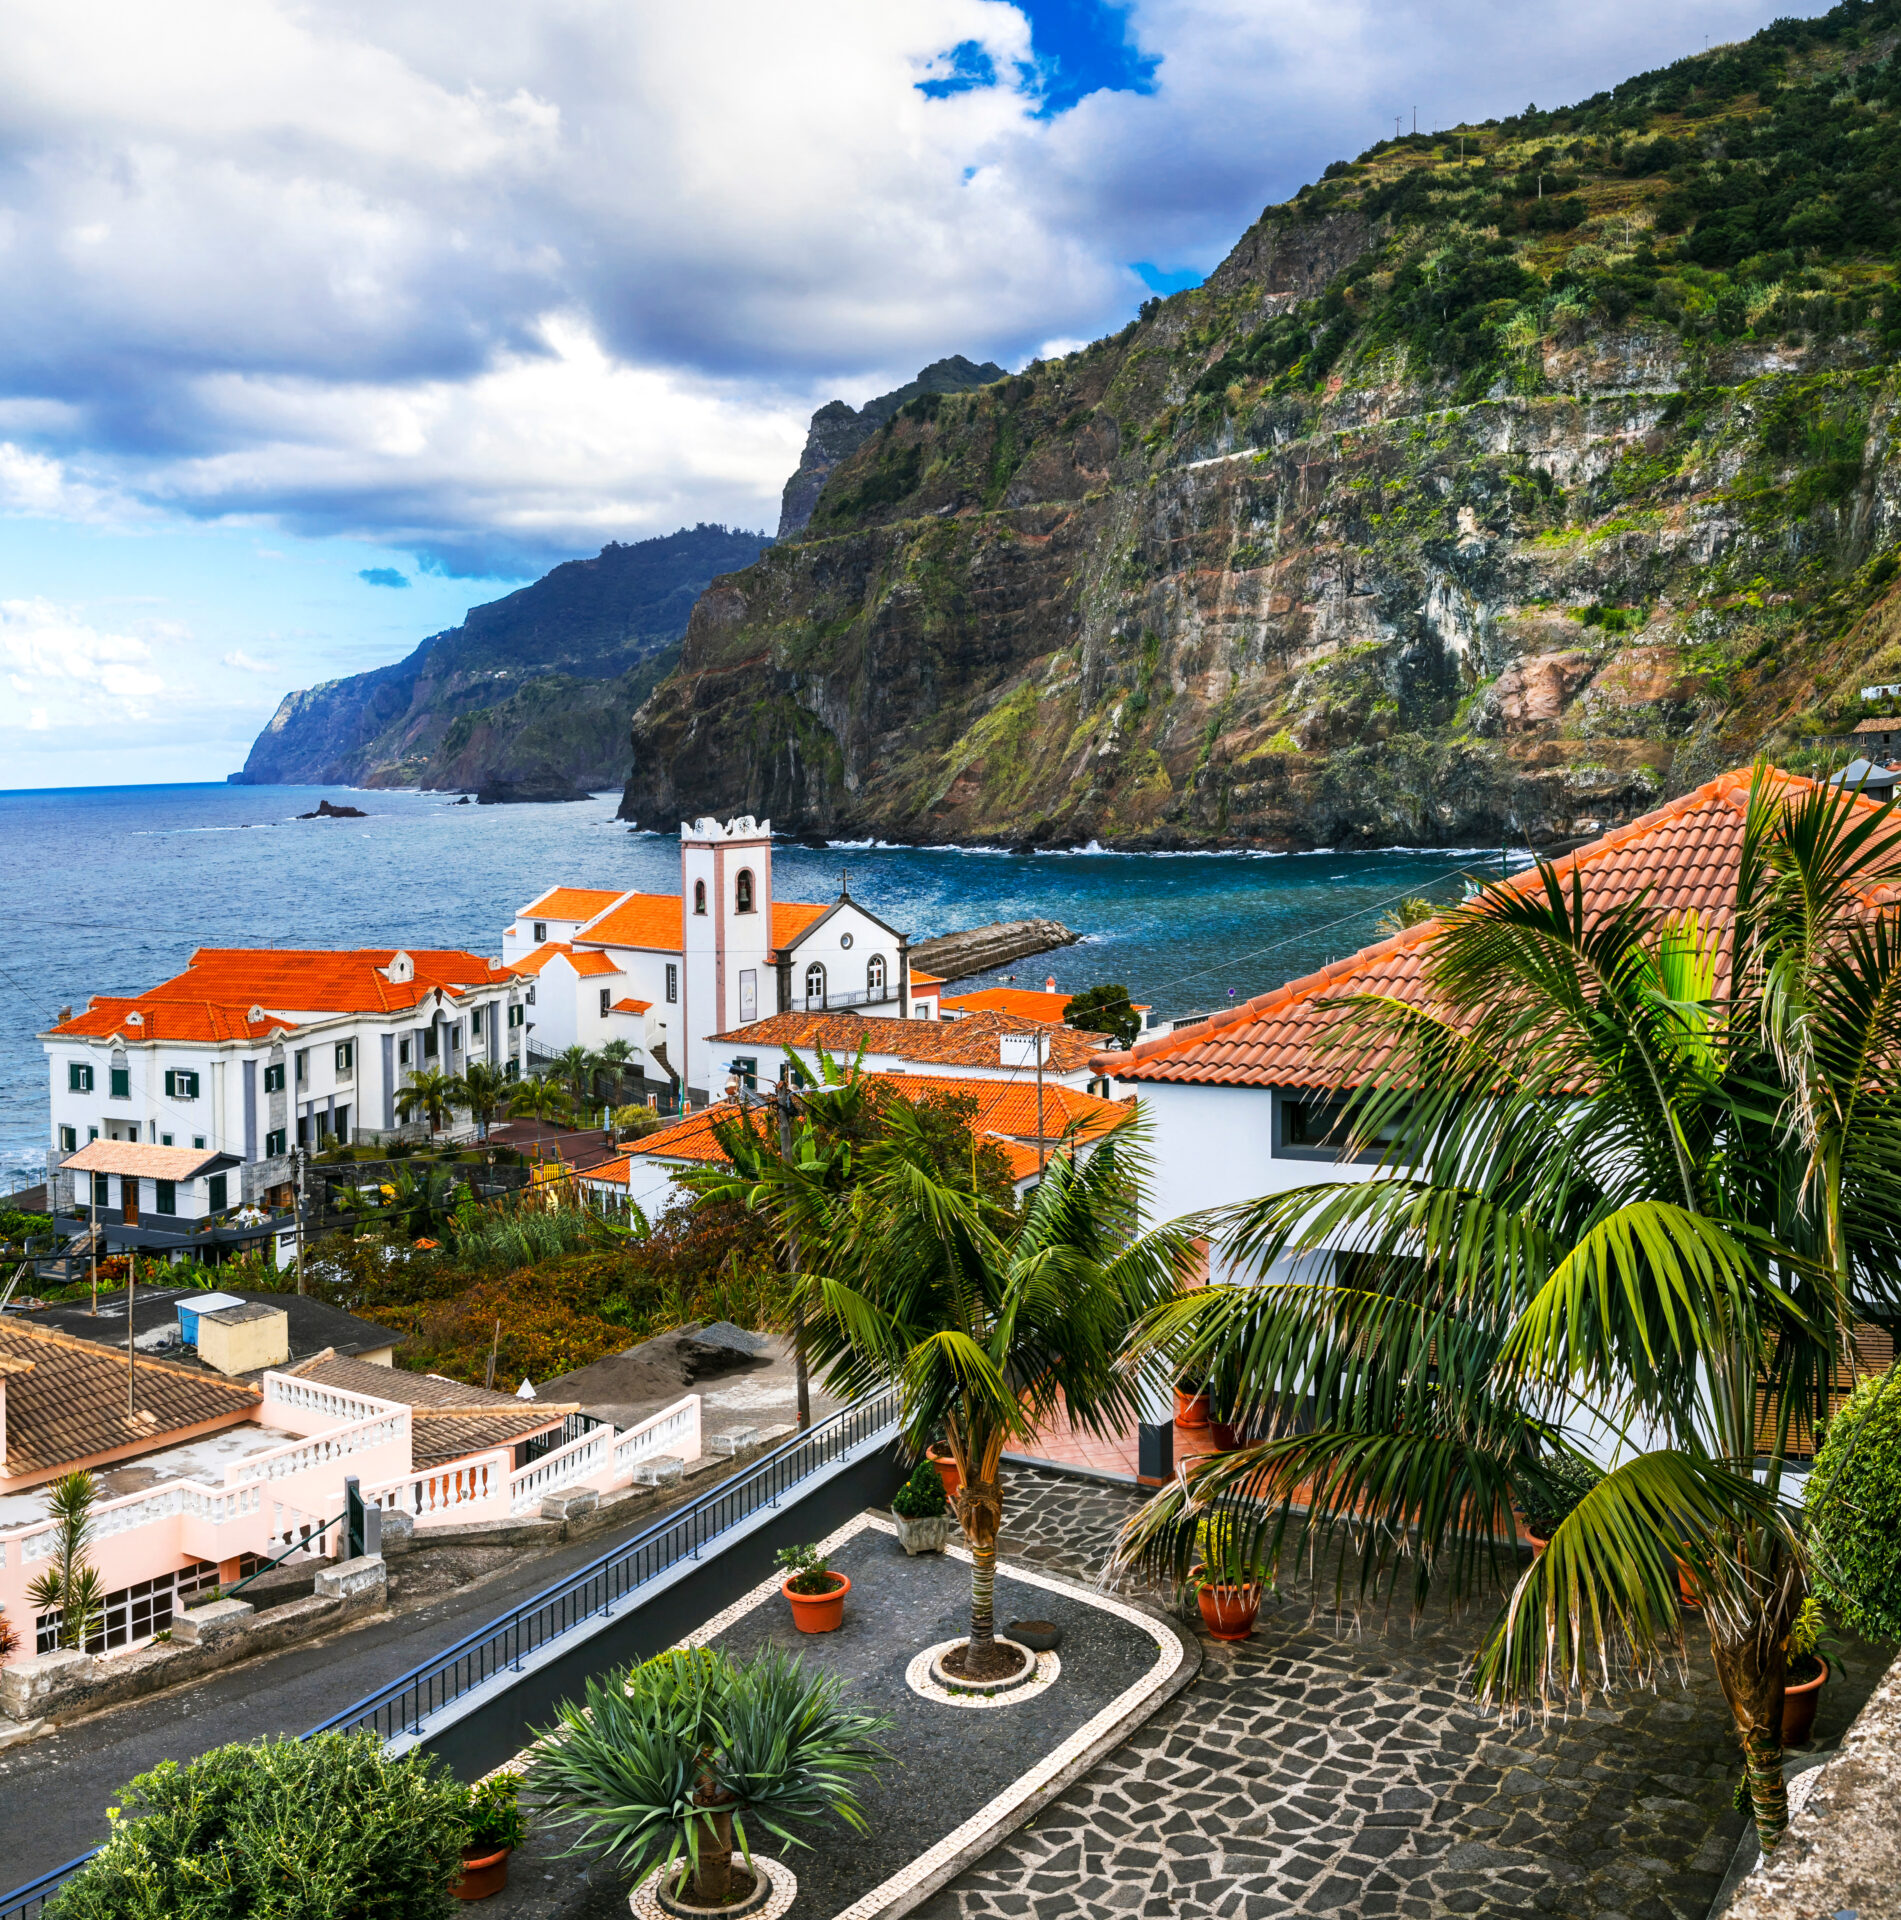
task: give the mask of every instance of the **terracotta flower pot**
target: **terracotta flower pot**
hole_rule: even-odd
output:
[[[1206,1389],[1191,1393],[1177,1386],[1175,1390],[1175,1424],[1187,1428],[1198,1429],[1208,1426],[1210,1418],[1210,1395]]]
[[[927,1457],[939,1473],[947,1499],[955,1500],[961,1483],[960,1471],[953,1455],[948,1449],[933,1445],[927,1451]]]
[[[1804,1744],[1810,1739],[1821,1690],[1829,1677],[1829,1667],[1826,1660],[1817,1655],[1821,1671],[1808,1680],[1788,1683],[1785,1688],[1782,1722],[1782,1741],[1785,1746]]]
[[[1217,1449],[1223,1452],[1235,1451],[1243,1442],[1236,1426],[1211,1418],[1208,1424],[1210,1435]]]
[[[842,1625],[844,1601],[852,1583],[847,1576],[834,1571],[831,1576],[838,1584],[830,1591],[816,1595],[794,1592],[791,1577],[782,1583],[782,1591],[790,1605],[795,1627],[803,1633],[822,1633],[836,1630]]]
[[[508,1864],[511,1850],[507,1848],[490,1851],[477,1847],[464,1850],[461,1876],[450,1889],[459,1900],[470,1901],[486,1899],[502,1891],[507,1884]]]
[[[1526,1525],[1524,1537],[1531,1545],[1535,1558],[1542,1555],[1548,1544],[1548,1540],[1538,1536]]]
[[[1224,1642],[1241,1642],[1251,1635],[1260,1605],[1261,1589],[1258,1585],[1237,1586],[1203,1585],[1197,1591],[1198,1604],[1206,1627],[1213,1637]]]
[[[1676,1562],[1677,1581],[1681,1603],[1685,1608],[1699,1610],[1702,1604],[1696,1587],[1691,1569],[1679,1558]]]

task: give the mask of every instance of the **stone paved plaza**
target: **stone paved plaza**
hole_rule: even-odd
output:
[[[1278,1916],[1554,1915],[1599,1920],[1704,1920],[1744,1821],[1730,1807],[1737,1753],[1706,1651],[1693,1645],[1690,1676],[1568,1717],[1506,1729],[1471,1710],[1461,1680],[1490,1608],[1453,1620],[1433,1614],[1414,1632],[1403,1618],[1350,1625],[1313,1609],[1307,1588],[1286,1584],[1246,1644],[1227,1646],[1208,1638],[1198,1681],[1028,1826],[917,1910],[922,1920],[1070,1915],[1223,1916],[1225,1920],[1277,1920]],[[1096,1577],[1116,1528],[1139,1499],[1133,1490],[1018,1470],[1009,1481],[1002,1553],[1073,1575]],[[1817,1734],[1837,1738],[1881,1668],[1861,1661],[1854,1686],[1830,1686]]]

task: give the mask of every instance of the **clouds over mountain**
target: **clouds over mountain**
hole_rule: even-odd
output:
[[[1123,9],[1083,0],[731,1],[705,6],[566,0],[526,7],[489,1],[17,0],[0,58],[0,509],[61,515],[254,516],[302,533],[364,533],[451,570],[494,571],[705,518],[767,521],[817,400],[867,397],[950,351],[1017,364],[1047,343],[1118,326],[1145,290],[1132,261],[1162,272],[1211,265],[1246,220],[1419,103],[1422,125],[1580,95],[1638,68],[1760,25],[1771,9],[1717,0],[1666,11],[1619,0],[1572,11],[1473,0],[1145,0]]]

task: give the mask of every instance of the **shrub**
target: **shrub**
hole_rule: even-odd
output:
[[[1805,1512],[1815,1560],[1814,1586],[1820,1598],[1842,1624],[1868,1640],[1901,1641],[1901,1371],[1893,1371],[1862,1383],[1829,1423],[1805,1492]]]
[[[1589,1463],[1566,1456],[1555,1456],[1545,1460],[1517,1486],[1520,1509],[1530,1534],[1548,1540],[1560,1524],[1603,1478],[1601,1471]]]
[[[903,1518],[920,1519],[940,1517],[951,1510],[940,1472],[930,1460],[922,1460],[892,1498],[892,1511]]]
[[[526,1839],[527,1823],[518,1803],[521,1780],[515,1773],[501,1773],[480,1782],[470,1790],[465,1811],[468,1849],[478,1852],[520,1848]]]
[[[169,1761],[133,1780],[110,1815],[113,1830],[100,1852],[48,1907],[47,1920],[321,1920],[430,1920],[455,1910],[448,1888],[461,1869],[466,1790],[421,1753],[391,1761],[373,1732],[217,1748],[184,1765]]]
[[[837,1585],[839,1577],[829,1567],[821,1549],[814,1544],[780,1549],[776,1555],[777,1563],[788,1574],[791,1590],[801,1595],[817,1596],[831,1593]]]
[[[1213,1587],[1273,1586],[1272,1579],[1259,1557],[1257,1542],[1251,1529],[1231,1515],[1217,1514],[1203,1519],[1197,1527],[1196,1548],[1200,1570],[1197,1585]]]

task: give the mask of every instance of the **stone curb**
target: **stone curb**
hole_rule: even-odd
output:
[[[1168,1630],[1180,1645],[1183,1657],[1175,1671],[1065,1764],[1057,1774],[1019,1801],[930,1875],[877,1910],[875,1920],[895,1920],[916,1908],[1025,1824],[1097,1765],[1198,1677],[1204,1653],[1200,1641],[1164,1612],[1125,1599],[1121,1602]],[[1080,1600],[1093,1603],[1102,1597],[1099,1592],[1035,1568],[1039,1581],[1063,1588]],[[999,1559],[998,1575],[1031,1570],[1026,1562],[1019,1568]]]

